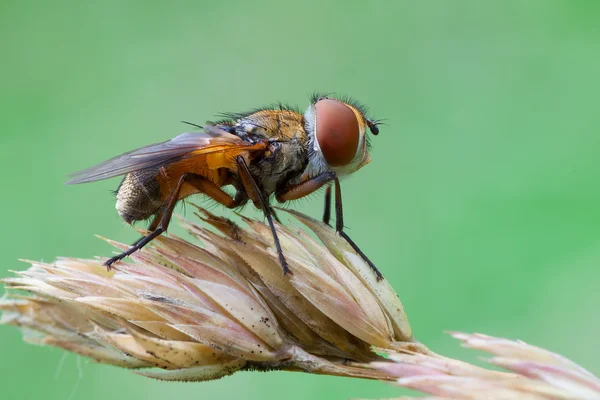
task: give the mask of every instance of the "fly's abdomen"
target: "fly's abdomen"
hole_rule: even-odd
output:
[[[160,194],[160,185],[156,178],[158,171],[153,169],[147,169],[134,172],[126,175],[117,191],[117,196],[116,208],[119,214],[126,222],[131,224],[135,221],[143,220],[147,219],[156,213],[163,204]]]

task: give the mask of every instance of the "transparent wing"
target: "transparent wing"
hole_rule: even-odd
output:
[[[102,180],[144,169],[171,163],[186,158],[215,151],[222,150],[224,145],[230,147],[248,144],[238,137],[213,126],[205,126],[203,133],[184,133],[168,141],[143,147],[120,155],[97,165],[70,175],[70,179],[66,184],[79,184]]]

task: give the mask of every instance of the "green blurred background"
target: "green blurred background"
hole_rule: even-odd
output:
[[[225,2],[57,1],[3,1],[0,6],[0,85],[2,197],[0,272],[27,267],[18,258],[50,261],[57,255],[85,257],[110,254],[113,250],[92,234],[131,242],[137,235],[116,216],[112,194],[119,180],[74,187],[63,186],[67,174],[133,148],[167,139],[187,129],[179,120],[202,122],[222,111],[240,111],[277,100],[306,107],[309,93],[316,90],[349,94],[368,104],[376,118],[388,118],[374,142],[373,163],[343,183],[346,223],[353,237],[392,281],[407,309],[416,337],[438,352],[471,360],[477,357],[443,334],[444,330],[474,331],[520,339],[560,352],[599,373],[600,235],[599,144],[600,4],[596,2],[554,1],[240,1]],[[59,350],[24,345],[16,328],[0,327],[0,385],[3,399],[314,399],[381,398],[405,393],[382,383],[290,373],[240,373],[219,381],[200,384],[159,383],[113,367],[100,366]],[[318,198],[295,207],[314,216],[321,216],[322,202]]]

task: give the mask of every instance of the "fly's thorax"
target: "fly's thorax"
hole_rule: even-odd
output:
[[[275,110],[273,109],[262,109],[243,116],[236,120],[235,127],[236,135],[245,140],[254,141],[266,139],[290,140],[295,138],[300,141],[307,139],[304,129],[303,115],[292,110],[284,109]]]
[[[370,156],[368,150],[366,135],[366,131],[368,127],[366,119],[362,113],[350,104],[338,102],[349,109],[350,114],[346,114],[342,116],[347,118],[351,115],[353,119],[339,129],[347,129],[352,123],[356,123],[356,131],[349,133],[349,138],[343,138],[339,143],[346,148],[335,149],[335,142],[333,146],[329,143],[325,143],[329,146],[325,152],[320,142],[324,142],[327,138],[323,139],[319,134],[318,129],[326,129],[327,127],[320,126],[318,119],[317,106],[318,103],[314,103],[309,106],[304,115],[305,124],[305,128],[308,138],[308,164],[302,180],[313,177],[328,171],[332,171],[341,177],[355,172],[370,162]],[[328,162],[328,158],[335,161],[333,162]],[[326,101],[337,102],[337,100],[328,100]],[[352,150],[347,149],[348,144]],[[331,124],[336,124],[335,119]],[[356,138],[350,137],[357,134]],[[335,115],[328,117],[335,118]],[[334,132],[329,134],[338,134]]]
[[[250,166],[251,172],[256,179],[266,195],[271,195],[279,189],[285,187],[303,173],[308,163],[308,151],[306,142],[293,137],[291,140],[273,141],[269,144],[269,149],[262,158],[253,160]]]
[[[267,140],[269,144],[268,151],[255,158],[249,156],[246,161],[253,176],[265,194],[269,196],[279,189],[286,186],[293,180],[303,173],[308,163],[308,137],[305,130],[304,118],[302,114],[291,109],[280,108],[280,109],[266,108],[243,114],[231,115],[236,118],[234,126],[236,135],[244,140],[253,143]]]

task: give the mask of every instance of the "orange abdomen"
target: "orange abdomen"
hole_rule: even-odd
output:
[[[117,193],[117,201],[116,208],[123,219],[129,223],[138,220],[145,220],[157,213],[167,204],[181,177],[186,173],[192,173],[203,177],[220,187],[232,184],[233,173],[237,171],[236,157],[240,155],[249,160],[265,148],[265,143],[258,143],[250,146],[235,146],[229,145],[215,146],[205,149],[199,149],[198,154],[163,166],[137,171],[126,175]],[[184,185],[177,200],[183,199],[193,194],[200,193],[198,189],[189,185]]]

